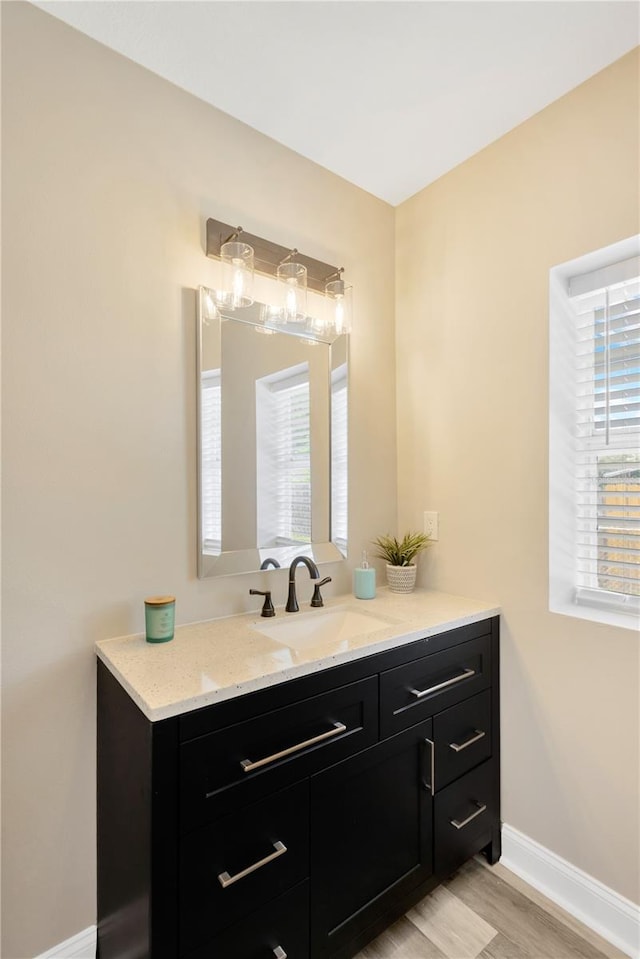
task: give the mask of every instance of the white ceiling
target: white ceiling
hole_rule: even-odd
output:
[[[407,198],[640,43],[640,4],[615,0],[565,0],[486,2],[482,0],[308,0],[156,0],[152,2],[73,0],[42,0],[37,6],[265,134],[394,205]]]

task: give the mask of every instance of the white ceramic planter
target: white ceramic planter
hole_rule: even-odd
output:
[[[386,568],[387,572],[387,580],[389,587],[392,592],[403,593],[409,593],[413,591],[415,587],[417,568],[415,564],[404,566],[395,566],[387,564]]]

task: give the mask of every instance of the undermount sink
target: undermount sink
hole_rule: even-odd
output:
[[[343,642],[354,637],[377,631],[392,624],[392,620],[380,618],[372,614],[356,611],[348,607],[334,607],[302,614],[287,614],[290,618],[283,622],[254,625],[256,631],[295,650],[311,648],[329,643]]]

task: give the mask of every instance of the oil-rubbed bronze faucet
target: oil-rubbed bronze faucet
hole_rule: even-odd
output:
[[[289,582],[288,599],[285,608],[287,612],[295,612],[299,610],[296,593],[295,580],[295,573],[298,565],[303,564],[308,568],[311,579],[318,579],[320,575],[318,568],[312,560],[305,556],[301,555],[293,559],[289,569]]]

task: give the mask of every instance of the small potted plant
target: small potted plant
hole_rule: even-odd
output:
[[[387,582],[392,592],[406,593],[414,591],[417,569],[414,559],[423,550],[431,544],[430,538],[427,534],[415,532],[407,532],[401,540],[388,535],[376,538],[372,543],[379,551],[374,555],[387,561]]]

